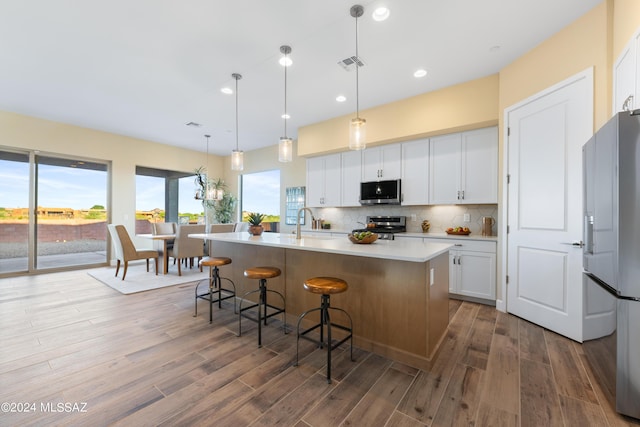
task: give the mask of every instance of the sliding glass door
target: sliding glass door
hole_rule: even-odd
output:
[[[108,177],[108,164],[84,159],[75,159],[37,154],[33,152],[12,152],[8,150],[0,150],[0,177],[3,183],[0,189],[0,275],[47,270],[66,269],[76,266],[100,265],[107,263]]]
[[[29,153],[0,150],[0,180],[2,184],[0,188],[0,274],[27,271],[28,269],[29,239],[29,199],[30,189],[29,182],[30,170]]]
[[[90,161],[46,156],[36,156],[36,233],[36,246],[35,269],[47,269],[92,264],[106,263],[107,221],[107,165]]]

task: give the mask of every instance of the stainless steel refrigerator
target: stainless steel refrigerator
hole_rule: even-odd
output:
[[[584,314],[583,318],[584,348],[588,361],[611,403],[619,413],[640,419],[640,109],[634,112],[621,112],[610,119],[583,147],[584,199],[584,251],[583,255],[584,281]]]

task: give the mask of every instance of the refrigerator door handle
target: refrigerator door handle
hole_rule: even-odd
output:
[[[585,245],[584,253],[587,254],[593,255],[593,239],[594,219],[593,215],[585,215],[584,222],[584,247]]]

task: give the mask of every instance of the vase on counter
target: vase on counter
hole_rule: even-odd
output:
[[[251,224],[248,228],[248,233],[254,236],[258,236],[262,234],[264,230],[263,226],[261,225],[256,225],[258,226],[252,225]]]
[[[430,227],[430,223],[428,220],[424,220],[421,224],[422,231],[425,233],[426,233],[429,231]]]

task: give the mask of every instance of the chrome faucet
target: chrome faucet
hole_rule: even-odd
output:
[[[301,239],[301,227],[300,222],[301,214],[304,210],[308,211],[311,216],[311,221],[314,221],[315,219],[313,215],[313,213],[310,208],[306,207],[303,207],[298,210],[297,215],[296,237],[296,239]]]

